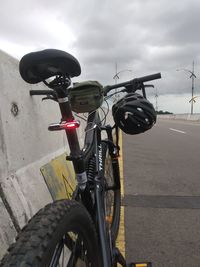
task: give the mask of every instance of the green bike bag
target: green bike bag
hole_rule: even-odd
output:
[[[103,87],[99,82],[95,81],[86,81],[84,82],[76,83],[75,82],[73,87],[69,89],[69,99],[71,106],[72,110],[77,113],[81,113],[90,112],[100,107],[103,101],[103,95],[104,97],[103,91]]]

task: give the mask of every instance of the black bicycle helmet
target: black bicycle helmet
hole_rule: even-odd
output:
[[[146,99],[140,95],[135,93],[130,93],[121,99],[115,104],[114,104],[112,108],[112,112],[115,123],[120,129],[126,133],[131,135],[136,134],[142,133],[150,129],[155,124],[156,120],[156,113],[154,108],[152,104]]]

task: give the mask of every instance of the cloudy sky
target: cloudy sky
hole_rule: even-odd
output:
[[[0,17],[0,49],[19,59],[26,53],[47,48],[55,48],[64,50],[76,56],[82,67],[82,75],[77,79],[82,80],[89,79],[98,80],[104,85],[114,83],[113,77],[115,73],[116,62],[118,71],[129,69],[131,72],[125,71],[120,74],[119,82],[135,77],[161,72],[163,79],[153,82],[158,93],[158,109],[167,110],[178,113],[190,112],[191,86],[190,74],[186,71],[175,71],[179,69],[185,69],[192,70],[192,60],[195,62],[195,96],[200,96],[200,1],[196,0],[178,0],[174,1],[164,0],[86,0],[16,0],[1,0]],[[200,97],[199,97],[194,105],[194,111],[200,113]],[[155,89],[151,89],[149,93],[151,100],[155,103]]]

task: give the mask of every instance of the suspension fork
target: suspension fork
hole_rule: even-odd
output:
[[[119,148],[120,150],[118,143],[118,138],[119,140],[118,134],[119,136],[118,131],[119,133],[118,127],[115,127],[116,131],[116,141],[114,145],[114,143],[112,131],[114,129],[109,125],[104,126],[106,127],[102,127],[102,130],[105,130],[107,134],[108,138],[106,141],[107,141],[109,148],[109,152],[111,157],[113,158],[117,158],[119,155]]]
[[[97,127],[96,126],[95,133],[95,139],[94,137],[95,143],[96,164],[96,168],[97,174],[95,177],[95,190],[94,188],[96,207],[96,214],[97,218],[98,228],[102,258],[103,266],[106,267],[110,267],[111,265],[111,253],[109,243],[109,241],[106,230],[105,211],[104,197],[105,189],[104,181],[103,164],[102,154],[101,135],[101,130]]]
[[[112,188],[117,190],[121,188],[119,172],[119,166],[118,162],[119,152],[120,148],[118,144],[118,131],[119,131],[118,127],[114,128],[116,129],[116,141],[114,145],[114,143],[112,131],[114,129],[109,125],[101,128],[106,131],[108,139],[102,142],[106,142],[109,148],[109,153],[112,161],[113,171],[113,175],[115,182],[115,188]]]

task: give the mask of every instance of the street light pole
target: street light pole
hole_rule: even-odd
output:
[[[156,107],[155,108],[157,113],[158,111],[158,96],[157,87],[156,89],[155,95],[156,103]]]
[[[118,71],[117,67],[117,63],[115,63],[115,75],[113,77],[114,81],[115,79],[115,84],[117,84],[117,80],[119,79],[119,74],[123,72],[128,72],[126,71],[131,72],[133,71],[129,69],[123,69],[125,70]],[[117,93],[117,90],[116,88],[115,92]],[[116,95],[116,101],[118,97],[117,98],[117,94]]]
[[[193,60],[192,69],[192,73],[190,77],[191,79],[192,77],[192,99],[193,99],[194,95],[194,78],[196,78],[195,74],[194,73],[194,62]],[[193,114],[193,107],[194,101],[192,100],[191,103],[191,114]]]
[[[117,79],[119,79],[118,74],[117,76],[118,71],[117,66],[117,61],[115,64],[115,74],[113,78],[114,80],[115,78],[115,84],[117,84]]]
[[[129,69],[126,69],[122,70],[118,72],[117,71],[113,77],[113,79],[117,79],[115,80],[119,79],[119,75],[120,73],[128,71],[128,72],[132,72],[133,71]],[[117,69],[117,64],[116,66],[116,71]]]
[[[192,63],[192,71],[187,69],[177,69],[177,71],[185,71],[189,73],[190,73],[190,77],[192,80],[192,86],[191,90],[192,100],[188,102],[191,102],[191,116],[193,113],[193,109],[194,99],[193,101],[194,95],[194,80],[196,77],[196,75],[194,73],[194,60]]]
[[[115,74],[113,78],[115,80],[115,84],[117,84],[117,81],[119,78],[117,74],[118,74],[117,63],[116,61],[115,66]],[[114,98],[117,103],[117,89],[115,89],[115,98]]]

